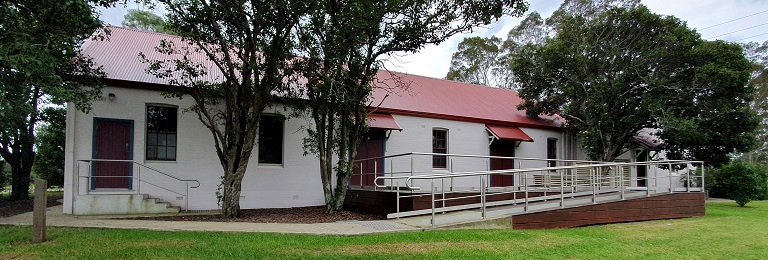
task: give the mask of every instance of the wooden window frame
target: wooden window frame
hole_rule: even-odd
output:
[[[177,161],[179,148],[178,137],[178,107],[176,106],[161,104],[147,104],[145,107],[145,157],[144,155],[146,161],[168,161],[170,162]],[[164,131],[160,130],[154,130],[150,128],[150,108],[159,108],[172,109],[174,116],[172,117],[174,129],[172,131],[168,130]],[[165,149],[166,153],[164,157],[159,156],[160,150],[161,148]],[[164,135],[165,144],[161,144],[160,135]],[[172,149],[173,156],[169,156],[170,147]],[[154,148],[153,152],[149,151]],[[150,137],[154,134],[154,138]]]
[[[449,130],[444,128],[432,128],[432,153],[440,153],[447,154],[449,147]],[[447,169],[448,167],[447,156],[433,155],[433,163],[432,165],[433,169]],[[436,134],[441,132],[445,134],[442,139],[438,139],[438,135],[437,137]],[[442,148],[438,146],[438,141],[443,140],[444,144]]]

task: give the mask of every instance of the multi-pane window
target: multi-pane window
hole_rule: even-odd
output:
[[[283,164],[283,127],[284,117],[277,115],[262,115],[259,124],[258,155],[258,162],[262,164]]]
[[[432,134],[432,153],[438,153],[445,154],[447,153],[448,137],[448,131],[444,129],[433,129]],[[447,160],[446,156],[437,155],[433,155],[433,168],[447,168]]]
[[[548,139],[547,140],[547,159],[557,159],[557,139],[550,138]],[[557,162],[553,160],[547,162],[549,167],[553,167],[557,166]]]
[[[165,106],[147,106],[146,119],[147,117],[146,156],[146,160],[160,160],[175,161],[177,153],[177,108]]]

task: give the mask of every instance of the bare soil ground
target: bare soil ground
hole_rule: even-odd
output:
[[[325,214],[325,206],[316,206],[312,207],[281,208],[275,209],[249,209],[241,210],[241,218],[232,219],[224,218],[218,214],[214,215],[186,215],[132,218],[134,219],[149,220],[182,221],[203,221],[226,222],[241,222],[264,223],[324,223],[341,221],[360,220],[378,220],[385,219],[385,216],[349,211],[342,211],[331,214]]]
[[[33,211],[34,199],[30,198],[29,200],[11,201],[6,197],[0,197],[0,217],[7,217]],[[62,204],[57,201],[63,198],[63,194],[48,194],[47,197],[47,207],[55,206]]]

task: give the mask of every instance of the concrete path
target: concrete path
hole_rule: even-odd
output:
[[[270,223],[218,222],[178,221],[130,220],[119,218],[128,216],[76,216],[61,213],[63,208],[59,205],[47,208],[47,226],[72,227],[108,228],[159,230],[166,231],[203,231],[226,232],[262,232],[330,235],[357,235],[387,232],[416,231],[422,229],[415,227],[389,220],[365,221],[345,221],[330,223],[304,224]],[[0,219],[0,225],[32,225],[32,211],[14,216]]]

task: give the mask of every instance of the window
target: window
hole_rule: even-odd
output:
[[[433,148],[432,152],[436,153],[447,154],[447,144],[448,130],[442,129],[433,129],[432,134]],[[433,155],[433,168],[447,168],[447,160],[446,156]]]
[[[547,139],[547,159],[557,159],[557,150],[556,152],[557,146],[557,139],[556,139],[551,138]],[[557,166],[557,162],[555,161],[548,161],[548,165],[549,167],[553,167]]]
[[[261,164],[282,164],[283,156],[283,127],[284,117],[277,115],[262,115],[259,124],[258,155],[258,162]]]
[[[175,161],[177,153],[177,108],[166,106],[147,106],[146,115],[147,122],[146,139],[146,160],[158,160]]]

